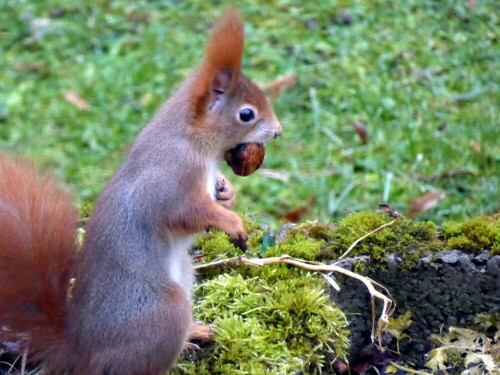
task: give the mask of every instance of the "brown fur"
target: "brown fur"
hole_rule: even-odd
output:
[[[225,231],[235,243],[243,247],[248,235],[238,215],[228,209],[235,201],[230,182],[225,181],[226,191],[215,191],[223,176],[218,175],[215,166],[227,150],[245,142],[265,143],[281,133],[281,126],[262,93],[240,70],[243,47],[243,24],[236,10],[230,9],[217,24],[207,48],[207,55],[200,68],[185,81],[138,136],[125,161],[102,193],[89,220],[80,258],[75,267],[73,241],[76,217],[68,197],[53,186],[51,179],[36,183],[37,177],[31,169],[23,167],[15,178],[1,178],[0,199],[14,202],[19,215],[0,201],[0,285],[0,323],[11,329],[1,333],[7,338],[26,337],[30,353],[48,362],[47,373],[83,375],[155,375],[163,373],[172,367],[185,344],[192,324],[191,293],[194,276],[187,250],[197,232],[210,228]],[[244,124],[238,117],[241,108],[254,108],[255,119]],[[76,281],[70,302],[66,301],[67,286],[75,268]],[[2,159],[0,165],[6,176],[16,175],[16,167],[9,167],[10,162]],[[191,331],[191,335],[208,336],[199,326]]]
[[[77,225],[77,213],[72,204],[70,195],[56,186],[55,180],[50,176],[38,176],[33,167],[19,161],[0,156],[0,326],[10,329],[0,329],[0,341],[14,341],[20,339],[20,333],[30,332],[29,344],[30,350],[36,354],[35,359],[39,360],[59,354],[64,346],[65,319],[67,307],[67,292],[70,279],[74,274],[76,256],[75,247],[75,236]]]

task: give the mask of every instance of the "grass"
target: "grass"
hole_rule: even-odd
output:
[[[283,74],[297,72],[300,83],[273,103],[284,128],[283,136],[269,144],[264,167],[284,173],[287,181],[268,178],[259,172],[247,178],[231,177],[239,196],[237,210],[259,215],[263,221],[273,224],[286,212],[304,204],[314,194],[316,202],[308,217],[330,220],[354,210],[374,209],[382,200],[405,212],[409,200],[432,190],[445,190],[447,197],[421,217],[441,221],[500,211],[500,102],[499,7],[496,1],[379,1],[367,0],[339,1],[250,0],[240,7],[246,23],[247,39],[244,62],[244,72],[257,82],[268,82]],[[195,68],[202,55],[207,31],[224,7],[224,1],[68,1],[3,0],[0,6],[0,149],[33,158],[41,168],[54,171],[75,190],[77,202],[94,201],[123,158],[133,138],[186,75]],[[91,105],[89,110],[81,110],[64,100],[64,92],[74,90]],[[362,145],[351,123],[361,121],[368,130],[368,144]],[[431,177],[460,169],[471,170],[475,175],[462,175],[436,180]]]

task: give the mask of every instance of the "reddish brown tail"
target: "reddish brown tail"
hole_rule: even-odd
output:
[[[55,180],[49,176],[39,176],[33,167],[22,162],[0,155],[0,340],[19,341],[27,347],[32,359],[43,360],[61,356],[65,333],[65,318],[67,306],[68,287],[73,273],[76,258],[75,237],[78,216],[69,194],[56,186]]]

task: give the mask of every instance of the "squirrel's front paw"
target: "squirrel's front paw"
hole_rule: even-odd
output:
[[[231,183],[221,174],[217,175],[216,188],[216,194],[215,196],[217,203],[221,204],[225,208],[229,209],[233,207],[236,201],[236,195],[233,187]]]
[[[226,233],[229,234],[229,241],[235,246],[239,248],[244,251],[248,248],[247,247],[248,235],[244,225],[240,218],[237,215],[239,221],[235,226],[234,230],[231,230]]]
[[[234,244],[235,246],[243,251],[247,251],[247,245],[248,237],[247,233],[245,229],[241,231],[232,233],[229,234],[230,238],[230,242]]]

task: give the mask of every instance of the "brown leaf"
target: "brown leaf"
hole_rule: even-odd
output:
[[[353,124],[352,123],[354,129],[359,136],[361,145],[365,145],[367,144],[368,132],[366,126],[362,123],[358,121],[354,121]]]
[[[285,219],[289,222],[295,223],[301,220],[309,210],[314,204],[316,200],[316,196],[311,196],[306,204],[282,215]]]
[[[79,95],[79,94],[72,90],[71,90],[64,92],[64,97],[66,101],[79,109],[84,110],[89,110],[90,108],[90,104]]]
[[[435,207],[438,203],[441,200],[447,195],[442,191],[431,191],[411,200],[409,203],[409,215],[412,219],[418,216]]]
[[[263,89],[271,100],[276,100],[281,94],[281,93],[294,87],[297,83],[297,78],[298,78],[296,73],[290,73],[286,75],[281,77],[280,77],[274,81],[263,85]]]

